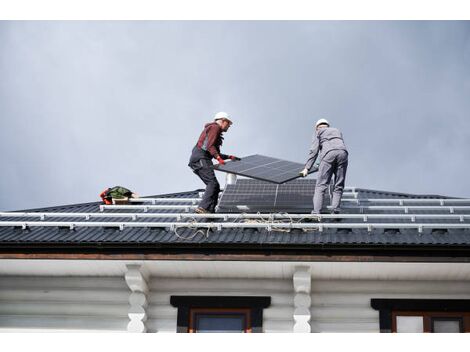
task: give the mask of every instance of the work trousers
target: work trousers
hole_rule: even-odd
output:
[[[220,186],[215,174],[213,167],[212,160],[204,158],[194,162],[190,162],[189,165],[193,171],[204,183],[206,187],[204,194],[200,203],[199,202],[199,207],[204,209],[210,212],[214,212],[218,201],[218,197],[220,190]]]
[[[348,164],[348,153],[344,150],[331,150],[323,157],[320,163],[313,200],[314,208],[313,212],[319,214],[323,206],[324,195],[331,181],[333,174],[334,176],[334,185],[332,201],[332,211],[339,211],[341,198],[344,188],[347,168]]]

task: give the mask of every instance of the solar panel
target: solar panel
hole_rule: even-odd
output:
[[[258,180],[246,179],[240,179],[234,184],[227,184],[221,197],[218,207],[218,212],[283,212],[310,213],[313,208],[313,197],[316,181],[313,179],[294,180],[283,184],[275,184]],[[330,203],[330,196],[326,191],[324,202],[324,207]]]
[[[214,168],[216,170],[248,177],[251,178],[278,184],[284,183],[300,177],[299,173],[304,168],[304,164],[279,159],[256,154],[242,158],[240,161],[227,161],[225,165],[215,165]]]

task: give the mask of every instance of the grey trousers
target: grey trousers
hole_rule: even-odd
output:
[[[320,163],[313,200],[314,208],[313,212],[319,214],[323,206],[323,201],[325,192],[327,189],[333,175],[334,175],[334,187],[332,201],[332,211],[339,211],[341,198],[344,188],[347,168],[348,164],[348,153],[343,150],[330,150],[323,158]]]

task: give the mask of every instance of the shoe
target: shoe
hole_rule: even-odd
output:
[[[198,206],[195,210],[195,213],[202,214],[210,214],[211,212],[203,208],[199,207]]]
[[[340,214],[340,210],[338,209],[333,210],[331,211],[331,215],[338,215]],[[339,222],[343,219],[339,218],[334,218],[330,220],[333,222]]]

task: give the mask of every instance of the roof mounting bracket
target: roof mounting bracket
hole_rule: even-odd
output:
[[[22,226],[22,230],[26,230],[28,227],[29,226],[25,223],[23,223]]]
[[[40,216],[40,220],[43,221],[45,220],[46,216],[45,214],[41,214]]]
[[[460,218],[460,222],[464,222],[464,216],[462,215],[458,218]]]
[[[408,214],[409,212],[409,208],[408,207],[404,207],[404,213]]]
[[[133,217],[131,217],[133,221],[136,221],[137,219],[137,215],[135,214],[133,215],[131,216]]]
[[[146,207],[143,207],[143,211],[146,212],[148,212],[148,207],[144,206]]]
[[[419,224],[418,229],[419,234],[422,234],[423,232],[423,227],[424,226],[420,225]]]
[[[101,205],[99,207],[100,212],[103,212],[104,211],[104,207],[105,206]]]
[[[412,221],[410,222],[416,222],[416,216],[411,216],[410,220]]]
[[[372,231],[372,225],[369,224],[367,227],[367,229],[369,233],[369,235]]]
[[[124,224],[119,224],[119,230],[122,231],[124,230]]]
[[[363,218],[363,221],[366,222],[368,221],[368,217],[366,214]]]
[[[453,207],[449,207],[449,211],[452,215],[454,212],[454,208]]]

